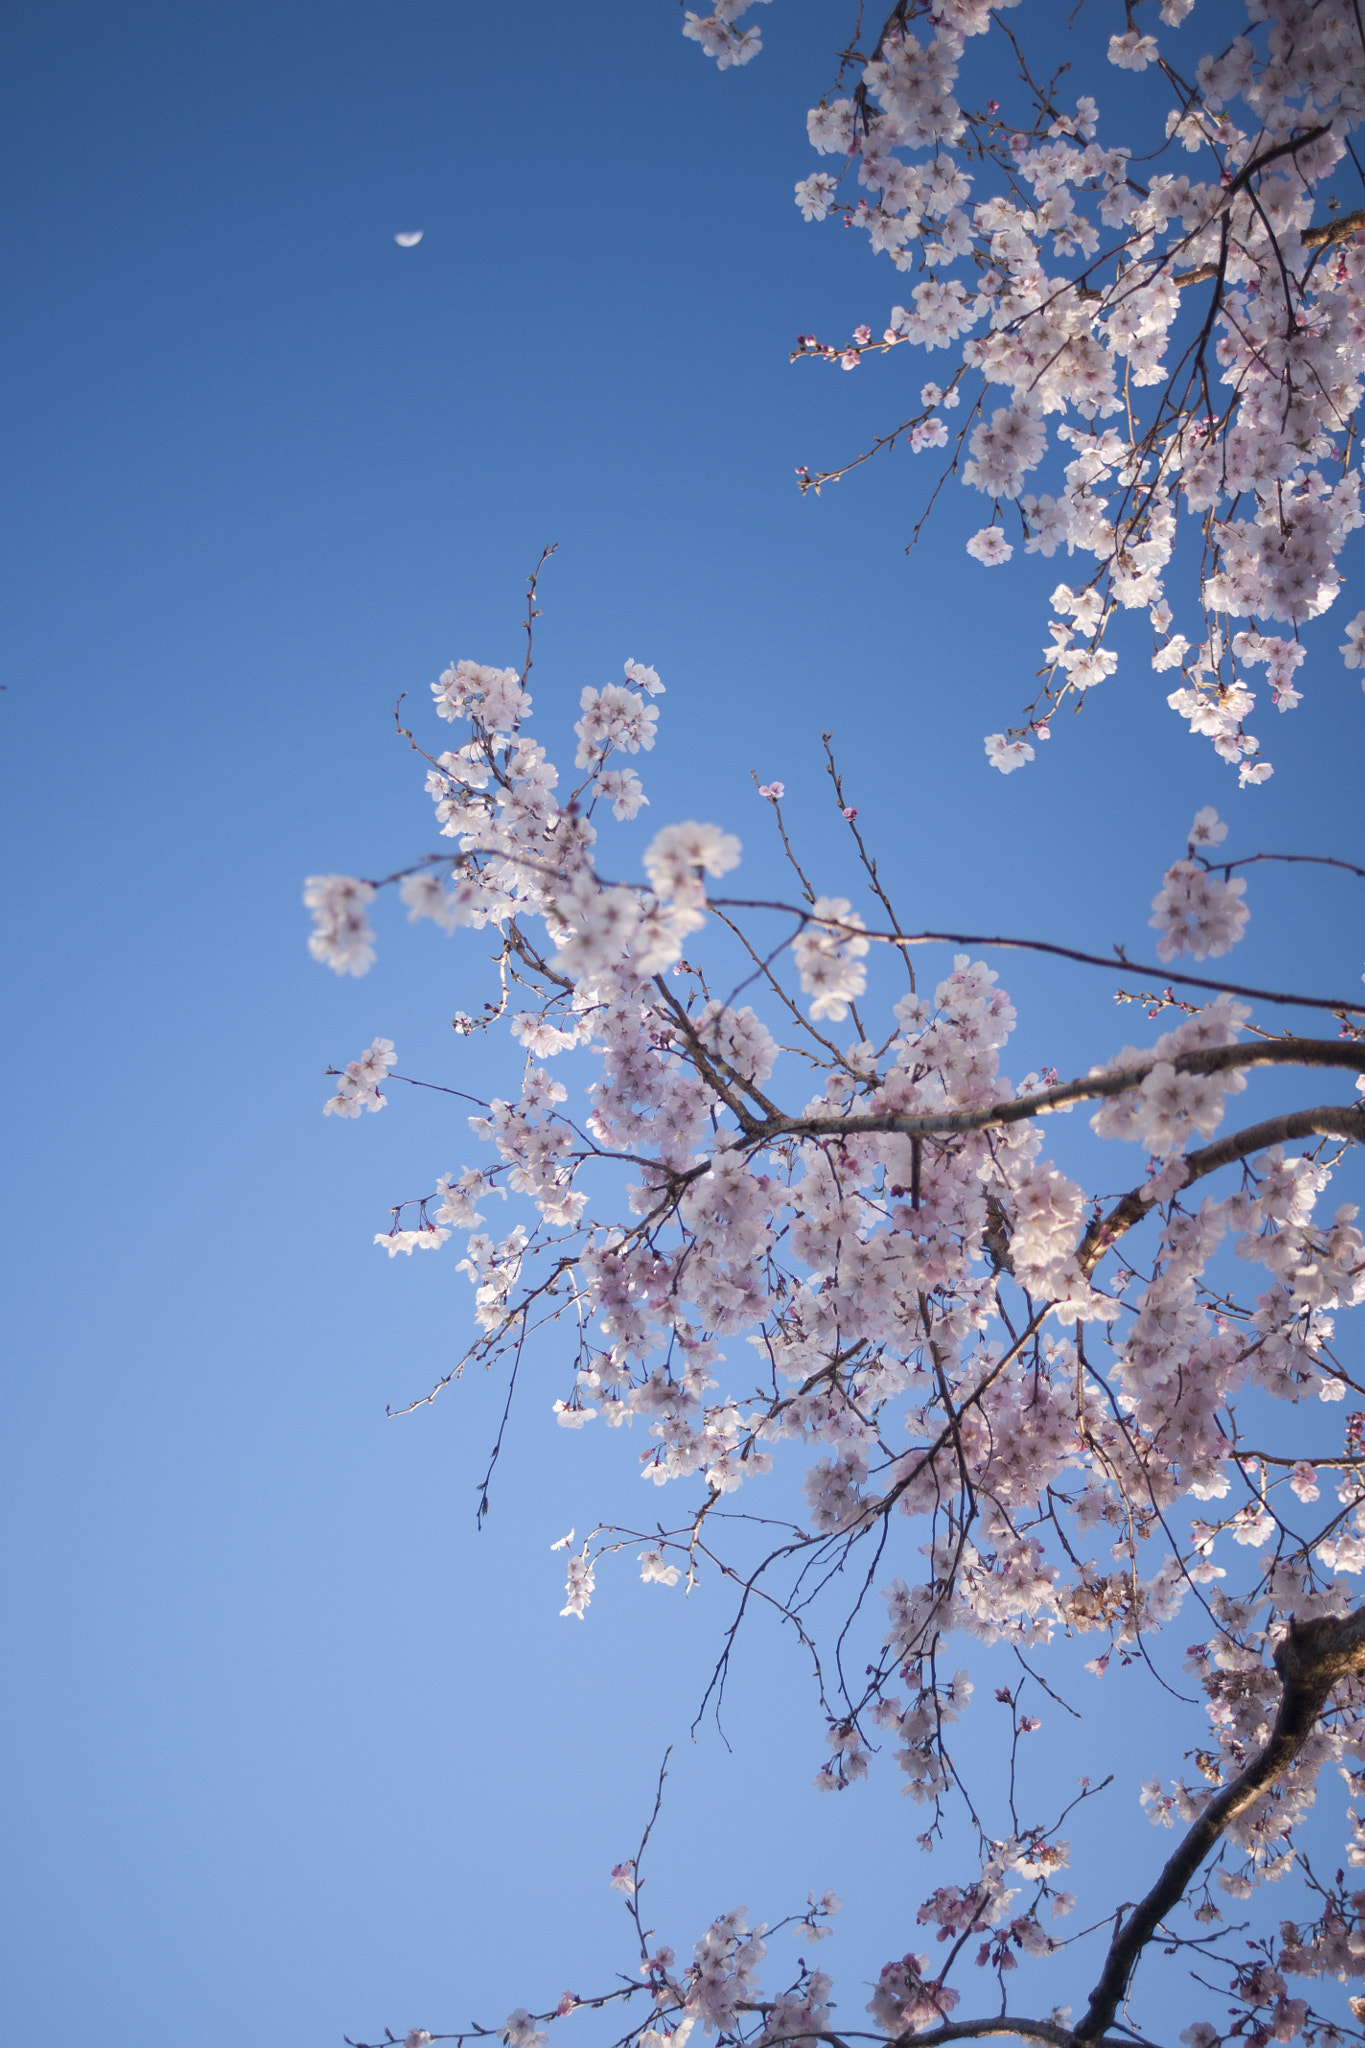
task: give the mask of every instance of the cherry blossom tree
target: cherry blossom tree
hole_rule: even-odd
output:
[[[1347,860],[1237,848],[1213,806],[1201,808],[1151,900],[1152,964],[1022,938],[917,929],[898,913],[826,735],[825,772],[862,895],[825,894],[788,830],[780,783],[757,786],[791,880],[782,896],[738,894],[741,841],[724,825],[685,819],[655,831],[636,874],[612,852],[613,828],[640,816],[665,685],[643,662],[581,694],[571,775],[531,733],[536,570],[518,667],[454,661],[401,737],[421,759],[441,847],[378,879],[319,874],[307,883],[314,957],[342,976],[371,968],[380,894],[492,962],[486,999],[455,1030],[508,1036],[506,1097],[472,1104],[468,1149],[374,1236],[383,1253],[449,1258],[473,1288],[468,1349],[412,1406],[454,1397],[466,1366],[497,1368],[573,1433],[627,1426],[652,1510],[564,1538],[566,1620],[587,1618],[600,1575],[632,1567],[666,1599],[692,1587],[725,1602],[708,1704],[759,1607],[787,1627],[809,1666],[826,1790],[897,1778],[925,1815],[921,1846],[945,1855],[955,1814],[974,1846],[917,1905],[919,1939],[841,2007],[823,1970],[765,1971],[772,1928],[723,1910],[681,1960],[643,1917],[644,1840],[611,1874],[633,1929],[630,1970],[601,1994],[515,2008],[502,2028],[407,2036],[541,2048],[573,2010],[608,2012],[621,2048],[682,2048],[698,2025],[724,2048],[1013,2036],[1062,2048],[1149,2040],[1140,2011],[1164,1967],[1208,1987],[1184,2043],[1365,2040],[1365,1895],[1346,1874],[1365,1865],[1365,1390],[1337,1324],[1365,1295],[1365,1241],[1333,1181],[1365,1131],[1365,1009],[1354,961],[1331,992],[1251,986],[1222,972],[1254,911],[1255,866],[1282,859],[1365,879]],[[1096,143],[1097,110],[1037,86],[993,0],[898,6],[869,49],[844,52],[858,84],[811,114],[811,136],[873,192],[849,213],[901,267],[927,270],[875,349],[962,341],[959,366],[911,424],[912,446],[945,445],[945,391],[970,406],[951,466],[1021,518],[1026,546],[1084,548],[1099,566],[1066,603],[1031,725],[987,742],[998,767],[1019,765],[1047,710],[1113,668],[1103,639],[1117,606],[1149,609],[1184,712],[1253,785],[1266,771],[1244,726],[1246,662],[1264,660],[1283,701],[1303,653],[1297,629],[1333,601],[1341,543],[1359,521],[1349,460],[1362,345],[1360,217],[1310,224],[1361,106],[1362,28],[1351,0],[1255,2],[1247,33],[1182,75],[1129,11],[1109,55],[1176,93],[1169,145],[1213,154],[1215,182],[1129,173],[1138,152]],[[1067,1816],[1010,1793],[1004,1823],[972,1802],[955,1745],[975,1690],[965,1659],[1005,1647],[1044,1693],[1049,1646],[1094,1637],[1089,1671],[1156,1658],[1178,1617],[1196,1689],[1183,1754],[1154,1755],[1141,1800],[1168,1853],[1144,1871],[1070,1871]],[[1005,1072],[1016,1014],[991,961],[1022,947],[1148,982],[1146,1044],[1099,1047],[1084,1074]],[[1004,35],[1034,108],[1028,125],[962,112],[951,95],[966,36]],[[346,1120],[384,1107],[399,1076],[395,1046],[382,1038],[334,1076],[327,1112]],[[684,27],[725,68],[746,64],[760,44],[734,0]],[[1185,577],[1205,619],[1198,648],[1171,631],[1180,498],[1200,528]],[[1047,449],[1047,418],[1075,456],[1054,499],[1020,494]],[[1045,1972],[1084,1942],[1085,2008],[1050,2003]],[[1040,1728],[1023,1683],[997,1690],[1017,1752]],[[815,1893],[778,1925],[818,1943],[839,1901]],[[1169,369],[1189,286],[1212,286],[1194,342]],[[1269,1070],[1298,1079],[1294,1106],[1237,1103]],[[798,188],[813,216],[844,204],[824,171]],[[1307,1848],[1309,1821],[1344,1843],[1332,1875]],[[998,189],[974,203],[953,149]],[[978,270],[975,298],[942,275],[958,259]],[[1292,638],[1228,627],[1232,618],[1286,623]],[[1288,1448],[1281,1418],[1294,1409],[1308,1449]],[[987,418],[984,391],[999,382],[1012,402]],[[1162,26],[1178,28],[1189,0],[1164,0]],[[1351,1805],[1313,1816],[1342,1779]],[[1133,391],[1161,391],[1143,426]],[[1043,274],[1045,242],[1071,273]],[[975,537],[988,565],[1011,546]]]

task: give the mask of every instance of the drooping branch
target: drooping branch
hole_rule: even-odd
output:
[[[1278,1782],[1299,1756],[1316,1727],[1333,1688],[1346,1677],[1365,1672],[1365,1611],[1364,1607],[1344,1619],[1324,1617],[1302,1624],[1292,1622],[1273,1659],[1284,1689],[1274,1727],[1265,1746],[1240,1775],[1214,1797],[1166,1863],[1156,1883],[1115,1934],[1085,2016],[1074,2030],[1075,2042],[1097,2043],[1113,2022],[1144,1948],[1153,1939],[1165,1916],[1177,1906],[1198,1869],[1219,1842],[1229,1825]]]

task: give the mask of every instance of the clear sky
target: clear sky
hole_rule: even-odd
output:
[[[911,409],[925,368],[893,358],[850,375],[785,360],[796,333],[881,325],[899,282],[858,237],[802,225],[789,193],[811,167],[803,122],[847,25],[838,4],[777,0],[757,64],[721,77],[682,36],[669,0],[475,7],[459,0],[43,0],[4,28],[8,614],[3,646],[11,1075],[6,1463],[8,2040],[300,2044],[482,2018],[602,1983],[629,1952],[605,1875],[635,1843],[664,1743],[685,1738],[721,1607],[621,1581],[584,1626],[560,1620],[554,1537],[623,1499],[617,1450],[553,1431],[556,1359],[517,1425],[488,1529],[476,1538],[471,1512],[502,1389],[471,1382],[416,1419],[386,1423],[384,1405],[424,1391],[465,1342],[465,1282],[370,1252],[388,1204],[474,1152],[460,1124],[413,1096],[354,1127],[322,1120],[323,1070],[384,1032],[407,1071],[489,1092],[506,1081],[488,1048],[451,1045],[449,1012],[478,998],[477,953],[383,916],[379,967],[342,986],[307,960],[299,884],[308,871],[381,872],[429,844],[429,810],[391,714],[453,657],[515,661],[523,578],[545,541],[560,543],[545,585],[535,690],[562,733],[583,683],[615,679],[627,655],[656,664],[668,685],[647,822],[711,816],[746,839],[746,881],[774,876],[749,769],[787,782],[794,821],[835,885],[850,882],[817,773],[828,725],[906,918],[1146,951],[1148,903],[1198,804],[1215,801],[1251,844],[1353,853],[1365,698],[1331,654],[1308,669],[1307,703],[1274,734],[1275,781],[1241,797],[1209,749],[1185,741],[1144,663],[1129,664],[1023,775],[992,775],[980,746],[1030,696],[1056,563],[983,572],[961,550],[979,508],[953,489],[937,531],[906,560],[922,479],[902,452],[803,503],[794,466],[833,463]],[[909,1944],[916,1812],[888,1785],[820,1802],[821,1731],[788,1652],[761,1638],[735,1692],[731,1755],[710,1735],[682,1753],[660,1843],[659,1927],[680,1945],[735,1902],[769,1916],[832,1883],[864,1917],[833,1949],[855,1980]],[[1347,885],[1258,880],[1240,971],[1334,991],[1360,972],[1339,942]],[[1140,1028],[1107,979],[1008,965],[1025,1023],[1012,1066],[1088,1064]],[[1111,1691],[1076,1737],[1098,1774],[1115,1725],[1160,1703]]]

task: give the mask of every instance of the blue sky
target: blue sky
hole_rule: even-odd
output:
[[[787,782],[792,819],[834,887],[852,880],[819,780],[819,731],[832,724],[852,794],[908,919],[1145,950],[1148,901],[1199,803],[1215,801],[1251,844],[1350,853],[1364,699],[1330,655],[1310,667],[1307,704],[1275,734],[1276,780],[1241,798],[1210,752],[1183,740],[1143,664],[1126,667],[1025,776],[991,775],[979,743],[1030,695],[1056,563],[983,572],[961,552],[978,510],[950,494],[939,529],[906,561],[920,478],[900,454],[803,503],[792,471],[853,453],[925,374],[895,357],[850,376],[785,361],[795,333],[881,323],[898,281],[854,236],[802,226],[789,190],[811,167],[802,124],[845,23],[837,7],[778,0],[753,67],[718,77],[663,0],[477,9],[458,0],[48,4],[5,29],[9,609],[3,650],[12,1092],[7,1464],[9,2036],[296,2043],[482,2018],[602,1981],[627,1952],[604,1874],[635,1842],[664,1743],[684,1739],[719,1610],[622,1581],[585,1627],[560,1621],[551,1540],[611,1495],[618,1447],[564,1442],[540,1397],[519,1422],[489,1527],[476,1539],[471,1508],[502,1390],[472,1381],[418,1419],[386,1424],[384,1403],[422,1391],[464,1343],[464,1282],[368,1256],[390,1199],[422,1189],[469,1139],[414,1097],[355,1127],[322,1120],[323,1070],[385,1032],[409,1071],[491,1092],[504,1077],[487,1047],[451,1048],[448,1014],[478,998],[478,954],[382,917],[379,967],[342,986],[307,960],[300,879],[314,869],[379,872],[427,845],[429,811],[391,713],[453,657],[514,661],[524,573],[551,540],[535,680],[539,711],[562,736],[581,688],[646,659],[668,683],[647,821],[712,816],[746,839],[746,883],[776,875],[749,769]],[[862,1915],[833,1948],[854,1979],[908,1944],[915,1814],[887,1784],[837,1802],[808,1792],[821,1734],[786,1651],[766,1642],[736,1687],[732,1742],[682,1750],[661,1844],[660,1925],[681,1942],[738,1899],[768,1917],[832,1882]],[[1360,973],[1349,885],[1258,878],[1241,972],[1336,991]],[[1106,981],[1019,960],[1004,972],[1024,1018],[1015,1066],[1085,1064],[1137,1029]],[[1101,1761],[1117,1700],[1076,1738]]]

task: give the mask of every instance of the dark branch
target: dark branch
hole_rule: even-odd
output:
[[[1288,1114],[1246,1128],[1215,1143],[1186,1155],[1189,1172],[1186,1185],[1234,1161],[1276,1145],[1310,1136],[1337,1136],[1365,1143],[1365,1105],[1324,1106]],[[1089,1226],[1077,1254],[1080,1268],[1087,1278],[1114,1240],[1150,1213],[1151,1204],[1143,1199],[1144,1190],[1136,1189],[1126,1194],[1107,1216]]]
[[[1074,2048],[1075,2037],[1069,2029],[1054,2022],[1001,2016],[975,2021],[947,2023],[940,2027],[899,2037],[891,2048],[939,2048],[939,2044],[990,2037],[1007,2037],[1050,2044],[1050,2048]],[[1099,2044],[1097,2048],[1132,2048],[1132,2041],[1112,2037]]]
[[[1140,1066],[1099,1073],[1010,1101],[978,1109],[917,1115],[895,1112],[823,1117],[778,1117],[745,1125],[745,1139],[762,1144],[787,1135],[831,1136],[884,1133],[918,1136],[957,1134],[1002,1126],[1071,1107],[1077,1102],[1122,1094],[1137,1088],[1159,1062],[1155,1054]],[[1349,1041],[1286,1038],[1249,1045],[1205,1049],[1177,1055],[1167,1063],[1180,1073],[1209,1074],[1262,1065],[1327,1066],[1365,1074],[1365,1044]],[[1340,1112],[1356,1118],[1344,1135],[1364,1137],[1358,1107],[1345,1104]]]
[[[1316,1727],[1333,1688],[1346,1677],[1365,1672],[1365,1608],[1343,1619],[1325,1617],[1302,1624],[1294,1621],[1273,1656],[1284,1689],[1275,1725],[1265,1746],[1240,1775],[1213,1798],[1167,1862],[1157,1882],[1115,1934],[1088,2009],[1073,2037],[1078,2044],[1098,2042],[1113,2022],[1145,1945],[1153,1939],[1164,1917],[1177,1906],[1198,1869],[1217,1844],[1230,1824],[1273,1787],[1296,1761]]]
[[[930,931],[907,934],[841,924],[838,918],[823,918],[817,921],[832,930],[896,946],[932,944],[1033,951],[1083,964],[1152,977],[1162,981],[1277,1005],[1320,1008],[1335,1012],[1365,1013],[1365,1001],[1355,997],[1323,998],[1270,990],[1173,971],[1169,966],[1153,966],[1133,961],[1118,947],[1110,955],[1097,955],[1051,942],[1002,936]],[[709,904],[716,910],[769,910],[799,917],[803,927],[812,921],[805,910],[777,901],[712,897]]]

